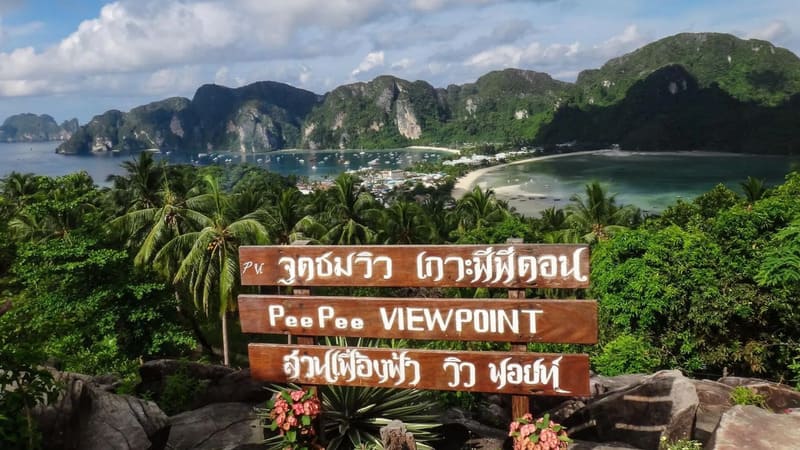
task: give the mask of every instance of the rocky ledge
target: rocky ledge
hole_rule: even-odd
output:
[[[531,411],[538,415],[549,413],[553,419],[565,425],[575,441],[570,449],[658,449],[661,440],[693,439],[700,442],[705,449],[728,450],[744,448],[751,450],[796,449],[800,438],[800,393],[788,386],[757,379],[727,377],[716,381],[691,379],[672,369],[649,375],[627,375],[616,377],[593,376],[591,382],[593,395],[588,398],[553,398],[531,397]],[[196,387],[191,401],[168,417],[153,401],[114,393],[117,385],[108,378],[61,373],[56,376],[64,388],[58,400],[37,410],[37,418],[46,449],[260,449],[264,436],[255,408],[263,405],[268,393],[262,384],[251,381],[247,370],[238,371],[218,366],[163,360],[149,362],[142,366],[140,391],[157,398],[163,393],[169,377],[178,373]],[[485,449],[508,448],[505,429],[509,421],[509,397],[498,395],[482,396],[480,408],[470,412],[452,409],[442,415],[444,439],[436,449],[480,448]],[[763,407],[732,404],[731,391],[741,385],[764,397]]]

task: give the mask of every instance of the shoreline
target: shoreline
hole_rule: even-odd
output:
[[[598,150],[591,150],[551,155],[538,156],[500,164],[482,168],[472,171],[457,179],[451,192],[451,197],[456,200],[460,199],[463,195],[473,189],[478,179],[487,172],[504,167],[557,158],[578,155],[600,154],[620,151],[611,149],[602,149]]]
[[[445,152],[453,154],[461,154],[460,150],[444,147],[426,146],[415,145],[411,146],[408,146],[404,149],[415,150],[425,150],[438,151]]]

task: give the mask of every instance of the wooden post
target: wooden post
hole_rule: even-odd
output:
[[[529,400],[528,396],[520,395],[512,395],[512,420],[515,420],[520,417],[529,412]],[[508,289],[508,299],[523,299],[526,297],[525,293],[525,289]],[[523,352],[527,351],[527,344],[523,343],[512,343],[511,347],[511,351],[518,352]],[[522,244],[524,241],[520,238],[510,238],[506,240],[508,244]]]

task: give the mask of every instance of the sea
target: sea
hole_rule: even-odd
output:
[[[606,151],[587,154],[574,155],[491,169],[476,180],[476,184],[484,188],[492,188],[498,196],[524,215],[536,216],[547,207],[565,208],[573,195],[583,193],[586,183],[599,181],[608,192],[616,195],[617,204],[633,204],[647,213],[657,213],[680,199],[688,201],[721,183],[741,193],[740,183],[752,176],[763,179],[768,187],[780,184],[791,169],[800,170],[800,156],[773,156],[704,152],[642,152]],[[334,178],[342,172],[368,167],[384,170],[408,167],[418,161],[438,161],[449,154],[441,151],[417,149],[388,149],[384,150],[334,150],[326,151],[288,150],[259,154],[220,153],[184,155],[156,154],[156,158],[164,158],[173,163],[232,165],[245,162],[262,166],[276,173],[316,179]],[[99,186],[109,186],[108,175],[125,173],[119,164],[136,156],[110,153],[82,156],[55,154],[56,142],[39,143],[0,143],[0,178],[13,171],[51,176],[58,176],[85,170]]]
[[[762,179],[768,187],[782,183],[791,169],[800,170],[800,156],[774,156],[705,152],[632,152],[614,150],[574,155],[491,169],[474,181],[483,188],[492,188],[498,198],[505,200],[521,214],[537,217],[542,210],[551,207],[564,208],[572,196],[584,194],[587,183],[598,181],[609,194],[616,195],[617,204],[638,206],[646,213],[657,213],[679,200],[689,201],[720,183],[742,194],[741,184],[750,176]]]
[[[380,170],[407,168],[420,161],[438,161],[449,153],[437,150],[404,148],[379,150],[325,150],[312,152],[308,150],[284,150],[275,152],[251,154],[229,153],[153,153],[157,159],[164,159],[173,164],[216,165],[230,165],[242,163],[256,164],[281,175],[295,175],[313,180],[333,178],[344,172],[368,167]],[[108,176],[125,173],[120,164],[133,158],[137,155],[109,152],[83,156],[55,154],[59,142],[39,142],[35,143],[0,143],[0,177],[4,177],[13,171],[50,176],[60,176],[85,170],[99,186],[109,186]]]

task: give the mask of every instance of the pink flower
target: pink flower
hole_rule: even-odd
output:
[[[303,414],[303,404],[301,403],[296,403],[292,405],[292,411],[293,411],[295,415],[299,415]]]
[[[301,400],[306,393],[305,391],[301,390],[293,390],[295,391],[291,391],[290,395],[292,399],[292,400],[296,402]]]

